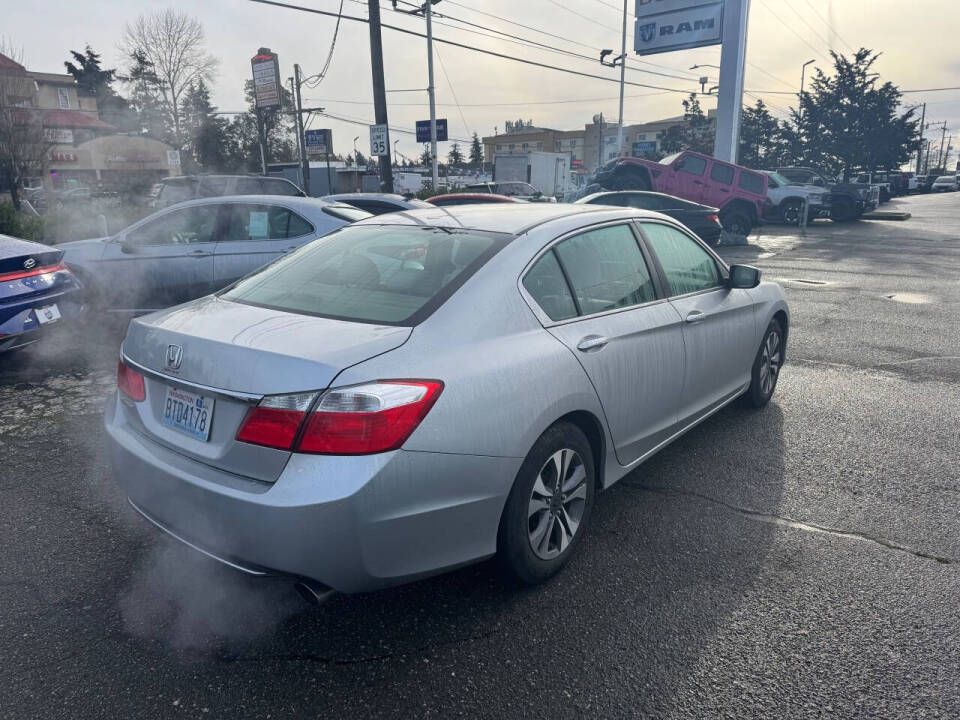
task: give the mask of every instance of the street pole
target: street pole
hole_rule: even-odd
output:
[[[262,175],[267,176],[265,141],[265,126],[262,115],[262,111],[258,108],[256,112],[257,118],[258,134],[259,148],[260,154]]]
[[[428,87],[430,118],[431,151],[432,161],[432,175],[433,191],[438,193],[438,166],[436,120],[435,97],[432,43],[432,8],[433,0],[426,0],[425,7],[428,53]],[[372,6],[379,0],[369,0]]]
[[[926,103],[923,103],[922,108],[922,115],[919,127],[919,139],[917,153],[918,153],[916,171],[917,176],[921,174],[921,165],[923,149],[924,135],[924,127],[925,119]]]
[[[380,184],[381,192],[393,193],[393,185],[392,164],[389,152],[390,144],[384,74],[379,0],[368,0],[369,28],[372,73],[375,113],[375,123],[387,126],[387,134],[386,141],[387,155],[379,155]]]
[[[604,121],[602,111],[599,115],[599,126],[598,149],[598,171],[603,165],[603,131]]]
[[[946,122],[943,122],[942,135],[940,149],[938,152],[938,156],[937,167],[940,169],[944,169],[942,163],[942,157],[946,135],[947,126]]]
[[[716,158],[735,164],[737,160],[743,93],[744,71],[749,10],[750,0],[726,0],[723,12],[721,63],[719,78],[717,129],[714,154]]]
[[[624,119],[623,115],[624,103],[625,71],[625,62],[627,57],[626,50],[627,25],[628,9],[628,0],[624,0],[623,9],[622,41],[620,61],[620,71],[619,116],[618,139],[618,156],[623,156],[623,125]]]
[[[298,147],[301,171],[301,182],[304,193],[309,197],[310,195],[310,189],[309,162],[307,156],[303,117],[303,112],[301,94],[301,69],[299,64],[294,64],[294,80],[296,111],[296,122]]]
[[[811,59],[803,64],[801,70],[801,77],[800,92],[798,98],[798,107],[800,107],[802,113],[802,96],[804,91],[805,79],[805,69],[807,66],[816,62],[815,59]]]

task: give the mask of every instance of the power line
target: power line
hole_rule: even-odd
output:
[[[805,0],[806,3],[817,16],[828,28],[852,53],[856,52],[855,48],[846,41],[833,26],[828,20],[824,18],[809,0]]]
[[[607,102],[619,100],[617,95],[609,97],[603,97],[576,99],[569,99],[542,101],[509,102],[499,103],[463,103],[458,106],[469,108],[524,107],[532,105],[550,105]],[[373,105],[373,101],[355,100],[305,98],[309,102],[338,103],[360,105]],[[644,93],[629,95],[625,95],[625,99],[633,99],[672,94],[668,92],[660,91],[661,92]],[[422,107],[424,103],[390,103],[391,107]],[[439,106],[445,106],[454,107],[455,103],[435,103]]]
[[[811,25],[807,21],[795,7],[792,3],[787,3],[787,7],[794,13],[813,34],[816,37],[826,45],[828,49],[832,49],[831,41],[825,38],[817,32],[815,28]]]
[[[754,69],[759,71],[762,73],[788,87],[792,87],[792,84],[774,75],[763,68],[747,60],[747,64]]]
[[[761,4],[785,27],[812,50],[825,59],[829,59],[822,51],[815,47],[804,38],[789,24],[785,21],[767,4],[766,0],[761,0]]]
[[[462,109],[456,96],[452,83],[446,70],[441,56],[438,49],[433,50],[436,54],[443,74],[446,80],[451,93],[468,136],[471,132],[470,128],[466,120]]]
[[[546,0],[551,4],[577,16],[593,24],[603,28],[617,32],[621,32],[621,28],[614,27],[601,23],[590,17],[570,8],[556,0]]]
[[[446,39],[434,37],[432,41],[471,51],[536,67],[553,70],[564,73],[608,82],[619,83],[618,79],[549,64],[506,54],[487,49],[469,45]],[[332,17],[337,17],[335,13],[318,9],[282,2],[278,0],[245,0],[248,2]],[[627,85],[683,94],[694,92],[688,89],[672,88],[629,81],[625,81]],[[426,38],[424,33],[385,23],[381,23],[381,27],[412,36]],[[346,15],[342,15],[344,20],[363,23],[369,23],[368,18]]]
[[[341,0],[330,48],[324,65],[320,72],[304,79],[302,83],[313,90],[320,85],[330,66],[333,56],[339,32],[343,10],[344,0]]]

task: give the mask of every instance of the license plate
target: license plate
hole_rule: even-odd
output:
[[[33,309],[38,322],[41,325],[55,322],[61,318],[61,314],[56,304]]]
[[[178,388],[168,386],[162,412],[162,424],[184,433],[201,441],[205,442],[209,439],[214,403],[214,399]]]

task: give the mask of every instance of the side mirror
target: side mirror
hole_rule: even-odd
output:
[[[729,276],[727,282],[727,287],[731,289],[752,289],[759,285],[761,278],[761,271],[757,268],[747,265],[731,265],[729,271]]]
[[[542,191],[537,190],[534,194],[534,197],[539,198],[543,196],[543,195]]]
[[[127,240],[123,240],[120,244],[120,248],[122,253],[127,254],[136,254],[138,250],[137,246]]]

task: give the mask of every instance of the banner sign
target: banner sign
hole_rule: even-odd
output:
[[[314,129],[305,131],[305,142],[306,148],[309,153],[325,154],[331,151],[332,143],[330,140],[331,134],[331,129]]]
[[[647,154],[652,154],[656,153],[657,147],[656,141],[639,141],[632,144],[632,155],[635,157],[641,157]]]
[[[636,55],[647,55],[718,44],[722,39],[723,0],[637,0],[634,38]]]

